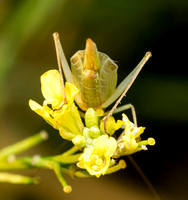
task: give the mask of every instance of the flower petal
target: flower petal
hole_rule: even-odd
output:
[[[117,140],[116,142],[115,138],[107,136],[108,135],[103,135],[99,137],[98,137],[94,144],[93,149],[94,147],[94,151],[99,153],[100,154],[107,155],[111,157],[115,151],[117,147]]]
[[[59,72],[56,70],[50,70],[46,72],[41,76],[41,90],[44,97],[50,105],[51,103],[53,107],[53,109],[59,109],[60,105],[63,101],[63,90],[61,81]]]
[[[117,147],[117,143],[115,139],[106,135],[102,135],[97,138],[93,145],[93,147],[85,148],[84,153],[80,156],[79,161],[81,161],[77,163],[77,166],[81,168],[85,168],[89,173],[91,175],[95,175],[97,178],[105,174],[107,170],[110,165],[111,156],[113,155]]]
[[[55,128],[56,127],[56,123],[54,119],[52,118],[50,114],[51,110],[50,108],[46,106],[45,108],[40,105],[36,102],[30,99],[29,101],[29,105],[31,109],[37,113],[39,115],[44,118],[44,120],[48,122],[49,124]]]
[[[79,91],[74,85],[68,82],[66,82],[65,85],[65,90],[66,98],[68,102],[73,102],[76,95]]]
[[[72,104],[68,104],[70,103],[63,105],[63,107],[59,110],[53,112],[53,116],[54,118],[57,122],[57,129],[64,127],[64,129],[68,130],[70,130],[66,132],[71,132],[75,135],[79,135],[82,134],[82,133],[84,126],[81,119],[78,111],[77,108],[74,103]],[[63,135],[62,133],[61,135]]]

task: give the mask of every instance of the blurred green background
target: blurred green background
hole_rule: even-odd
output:
[[[35,154],[48,155],[59,154],[66,145],[57,133],[28,107],[28,100],[32,98],[41,103],[43,99],[40,90],[40,75],[46,71],[53,68],[57,69],[57,64],[54,44],[52,36],[53,32],[59,32],[61,41],[68,60],[76,51],[85,48],[85,40],[89,37],[95,41],[99,51],[104,52],[117,62],[118,66],[119,82],[134,68],[148,50],[152,52],[153,56],[146,65],[121,104],[131,103],[135,106],[139,125],[147,126],[143,139],[151,136],[156,139],[156,145],[145,152],[139,152],[133,156],[145,174],[150,180],[162,199],[173,200],[177,199],[181,200],[186,199],[186,186],[188,161],[187,156],[188,102],[187,56],[188,16],[188,1],[179,0],[153,1],[145,0],[141,1],[135,0],[42,0],[22,0],[16,1],[12,0],[0,1],[0,147],[6,146],[36,133],[42,129],[47,130],[50,134],[49,140],[26,154],[31,155]],[[66,177],[73,188],[73,192],[68,195],[64,194],[60,184],[52,172],[41,170],[27,171],[23,174],[42,177],[39,186],[27,186],[0,184],[0,200],[11,200],[68,199],[127,199],[140,200],[155,199],[151,193],[129,161],[125,159],[128,165],[127,169],[121,171],[115,174],[100,178],[82,179],[74,179]]]

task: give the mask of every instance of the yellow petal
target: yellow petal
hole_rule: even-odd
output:
[[[43,120],[46,120],[49,124],[55,128],[56,127],[56,123],[54,119],[52,118],[50,114],[51,110],[50,108],[46,106],[44,110],[44,107],[43,107],[36,102],[30,99],[29,101],[29,105],[31,109],[39,115],[45,119]]]
[[[94,144],[93,149],[94,147],[94,152],[96,152],[101,155],[105,155],[104,154],[109,156],[110,157],[112,156],[115,151],[117,147],[117,140],[116,142],[115,138],[107,136],[108,135],[101,135],[103,136],[99,136]]]
[[[135,127],[132,132],[132,133],[136,139],[138,137],[144,132],[145,128],[145,127]]]
[[[76,95],[79,91],[74,85],[68,82],[65,83],[65,88],[66,98],[68,102],[73,102]]]
[[[53,108],[55,109],[59,109],[60,105],[63,101],[63,90],[60,75],[58,71],[56,70],[50,70],[46,72],[41,76],[41,87],[42,93],[44,97],[47,101],[48,103],[52,104]]]
[[[63,106],[60,110],[58,110],[53,112],[53,116],[54,118],[57,122],[57,129],[61,128],[62,127],[67,130],[69,130],[66,132],[71,132],[75,135],[80,135],[82,133],[84,126],[81,119],[78,111],[74,103],[70,104],[69,103],[64,105]]]
[[[122,116],[123,116],[123,120],[125,127],[125,129],[126,131],[131,129],[131,124],[127,116],[123,113]]]
[[[113,135],[117,129],[118,130],[123,124],[124,123],[120,120],[119,120],[116,122],[114,118],[114,117],[111,116],[107,119],[106,124],[106,131],[109,135]],[[101,124],[100,122],[100,129],[104,134],[104,122],[103,120]],[[104,117],[103,119],[105,119]]]
[[[110,165],[111,156],[113,155],[117,147],[117,143],[115,139],[106,135],[103,135],[98,137],[93,146],[85,149],[83,154],[80,156],[79,161],[81,162],[78,162],[77,166],[81,168],[85,168],[89,173],[91,175],[95,175],[97,178],[105,174],[107,170]]]
[[[116,124],[115,125],[115,130],[119,130],[117,129],[121,128],[122,124],[123,126],[123,121],[121,120],[117,120]]]

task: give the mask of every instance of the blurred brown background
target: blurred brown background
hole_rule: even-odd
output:
[[[139,152],[133,156],[145,174],[149,179],[162,199],[171,200],[177,199],[182,200],[187,199],[187,169],[188,165],[187,156],[188,102],[187,53],[188,17],[188,2],[181,0],[152,1],[146,0],[141,1],[131,0],[51,0],[47,1],[43,0],[21,0],[17,1],[11,0],[0,0],[0,148],[34,134],[43,129],[47,130],[50,134],[49,140],[38,147],[31,150],[27,154],[53,155],[61,152],[65,145],[58,134],[28,107],[28,100],[32,98],[41,103],[43,99],[40,90],[40,75],[50,69],[57,68],[57,64],[52,33],[59,32],[61,41],[68,60],[76,51],[85,48],[85,40],[89,37],[95,41],[99,51],[106,53],[119,64],[119,82],[134,68],[148,50],[152,52],[153,56],[145,66],[134,84],[128,92],[122,103],[131,103],[135,106],[139,125],[147,126],[143,139],[151,136],[156,139],[156,145],[145,152]],[[61,186],[53,172],[45,170],[33,170],[24,172],[24,174],[41,177],[41,184],[34,186],[21,186],[0,183],[0,200],[34,200],[87,199],[123,199],[140,200],[155,199],[151,193],[129,161],[125,158],[128,166],[126,169],[114,174],[100,178],[80,179],[74,180],[66,175],[67,181],[73,186],[73,192],[68,195],[63,193]]]

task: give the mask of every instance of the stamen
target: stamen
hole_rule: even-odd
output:
[[[126,164],[124,160],[121,160],[120,159],[119,164],[122,169],[126,168]]]
[[[148,144],[152,146],[155,145],[155,139],[153,138],[148,138]]]
[[[92,169],[96,171],[100,170],[101,169],[97,166],[99,165],[92,165]]]
[[[98,156],[96,155],[92,155],[91,158],[94,159],[98,159]]]
[[[138,142],[138,147],[141,147],[147,145],[151,145],[151,146],[155,145],[155,141],[154,138],[148,138],[148,140],[145,140]]]
[[[148,149],[145,145],[141,145],[141,148],[144,150],[148,150]]]
[[[101,158],[97,158],[96,160],[96,164],[99,165],[101,165],[103,161]]]

